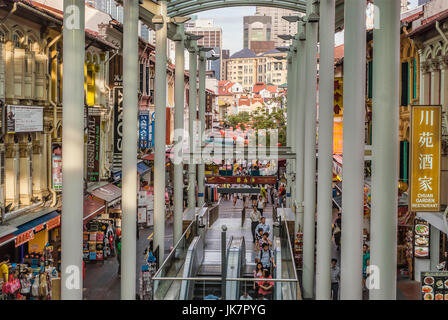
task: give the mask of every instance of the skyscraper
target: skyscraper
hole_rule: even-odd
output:
[[[293,35],[297,33],[297,23],[290,23],[282,18],[282,16],[292,16],[303,15],[303,14],[289,10],[279,8],[263,7],[256,6],[256,16],[264,16],[271,17],[271,40],[274,41],[276,47],[280,47],[287,46],[291,44],[291,40],[287,41],[278,38],[278,35],[285,34],[289,34]]]
[[[218,27],[214,25],[214,21],[210,19],[194,19],[185,23],[185,30],[190,33],[203,36],[202,38],[197,41],[197,45],[212,48],[214,49],[207,54],[208,57],[213,54],[221,56],[222,44],[222,28]],[[207,66],[207,70],[213,70],[217,79],[220,79],[221,73],[221,68],[222,64],[221,59],[214,61],[208,61]]]

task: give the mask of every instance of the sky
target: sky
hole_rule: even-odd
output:
[[[205,11],[197,14],[199,19],[213,19],[216,26],[223,28],[223,49],[229,49],[231,54],[235,53],[243,48],[243,17],[253,15],[255,14],[255,7],[239,7],[227,8]],[[339,45],[343,43],[343,33],[338,33],[335,38],[336,45]],[[409,0],[411,8],[417,6],[418,0]]]

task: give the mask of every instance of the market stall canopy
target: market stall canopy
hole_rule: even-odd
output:
[[[17,230],[13,233],[16,237],[15,242],[16,247],[25,243],[34,238],[34,234],[44,229],[50,230],[60,225],[60,215],[57,211],[53,211],[40,217],[30,221],[22,225],[18,226]]]
[[[121,189],[113,184],[110,184],[103,186],[96,189],[91,192],[90,192],[93,196],[102,200],[108,203],[112,202],[121,198]]]
[[[85,223],[92,219],[96,216],[100,214],[105,210],[105,204],[94,200],[92,197],[88,196],[85,197],[84,198],[83,213],[83,217],[84,223]]]

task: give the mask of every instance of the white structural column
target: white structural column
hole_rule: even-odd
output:
[[[164,256],[165,217],[165,158],[166,146],[165,142],[166,138],[166,103],[167,77],[166,73],[167,67],[167,22],[168,18],[166,14],[167,6],[167,2],[163,0],[159,1],[163,22],[156,25],[156,46],[155,69],[155,130],[154,181],[154,249],[158,251],[158,257],[159,265],[163,264]]]
[[[199,61],[198,65],[199,73],[199,114],[198,112],[199,120],[198,122],[199,126],[198,134],[199,144],[202,148],[204,145],[205,123],[205,114],[206,92],[205,80],[206,64],[207,60],[206,56],[206,52],[200,50],[199,57]],[[198,205],[200,208],[204,204],[205,192],[205,164],[201,159],[198,165]]]
[[[195,126],[197,115],[196,116],[197,96],[197,58],[198,54],[196,41],[192,40],[190,43],[189,53],[190,51],[189,60],[189,146],[190,154],[192,154],[195,148],[194,146],[195,140]],[[189,173],[188,200],[188,208],[196,208],[196,181],[196,166],[193,161],[193,156],[191,156],[189,165],[188,169]]]
[[[399,85],[400,63],[400,5],[398,1],[380,0],[375,0],[376,9],[374,20],[379,19],[380,24],[373,32],[374,49],[373,54],[373,97],[372,120],[373,125],[372,138],[373,147],[372,154],[371,218],[371,265],[376,267],[380,270],[379,284],[371,287],[369,297],[373,300],[396,300],[397,230],[397,211],[398,201],[397,196],[399,172],[399,162],[397,150],[399,150],[398,125],[399,119]]]
[[[294,133],[295,132],[294,125],[294,118],[295,110],[297,107],[297,94],[296,90],[297,66],[297,51],[296,44],[297,40],[294,39],[291,46],[290,50],[291,58],[291,68],[288,72],[290,78],[288,84],[288,93],[289,91],[287,106],[287,147],[290,147],[293,152],[295,147],[293,144],[295,136]],[[292,207],[291,198],[292,177],[293,161],[290,159],[286,159],[286,174],[287,184],[286,189],[287,193],[286,198],[286,207]]]
[[[315,249],[315,230],[316,186],[315,176],[316,166],[316,114],[317,92],[317,47],[318,23],[308,21],[306,31],[306,83],[305,122],[304,163],[304,204],[303,247],[303,294],[304,298],[312,298],[314,285]],[[312,1],[307,1],[307,20],[314,11]]]
[[[330,263],[331,261],[331,234],[332,212],[332,179],[333,133],[333,111],[334,89],[334,45],[335,15],[335,0],[321,0],[320,5],[320,47],[319,70],[319,118],[318,169],[317,220],[317,239],[316,262],[316,299],[323,300],[329,300],[331,296]]]
[[[69,75],[63,78],[63,144],[64,148],[62,170],[65,183],[62,192],[61,241],[61,299],[66,300],[82,300],[82,265],[83,261],[82,254],[83,241],[82,237],[83,225],[83,175],[84,153],[84,85],[85,23],[84,19],[85,13],[84,0],[64,0],[63,56],[65,73]]]
[[[341,244],[341,299],[348,300],[362,300],[362,235],[363,201],[364,172],[365,104],[366,42],[366,2],[357,0],[345,0],[345,36],[344,79],[344,122],[343,143],[344,149],[343,168],[342,221]]]
[[[138,95],[138,39],[138,0],[130,0],[124,2],[124,23],[123,46],[123,93],[124,97],[123,104],[124,108],[123,117],[123,153],[122,172],[123,176],[122,193],[122,236],[121,265],[121,300],[134,300],[136,291],[136,263],[137,201],[137,143]]]
[[[180,23],[177,27],[177,34],[179,37],[175,43],[175,103],[174,124],[175,132],[174,136],[176,148],[176,157],[174,165],[174,228],[173,233],[174,245],[180,240],[182,234],[183,200],[183,153],[184,123],[184,105],[185,101],[184,88],[184,74],[185,64],[184,51],[185,47],[184,42],[184,25]]]
[[[298,31],[297,54],[298,58],[296,79],[297,101],[297,106],[296,119],[295,123],[297,127],[297,136],[295,137],[296,149],[296,165],[295,188],[296,215],[295,219],[295,235],[299,230],[303,231],[304,198],[304,159],[305,125],[305,113],[306,91],[306,39],[305,32],[306,24],[300,20],[298,23]]]

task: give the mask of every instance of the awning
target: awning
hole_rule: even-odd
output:
[[[108,203],[112,202],[121,198],[121,189],[113,184],[109,184],[102,187],[96,189],[91,192],[90,193],[94,196]]]
[[[0,238],[0,246],[2,246],[16,239],[16,234],[15,236],[12,232],[12,234],[7,235]]]
[[[34,237],[34,233],[41,231],[45,228],[49,230],[56,227],[60,225],[60,214],[56,211],[52,212],[40,217],[26,223],[22,225],[18,226],[18,230],[13,233],[16,237],[15,242],[15,246],[17,247],[33,239]]]
[[[141,162],[137,163],[137,172],[141,175],[142,175],[150,171],[151,169],[151,168],[147,166],[144,162]]]
[[[150,153],[152,154],[147,154],[141,157],[142,160],[154,161],[154,153]],[[168,157],[169,159],[170,155],[172,148],[168,148],[170,149],[167,149],[165,155],[167,159]]]
[[[20,226],[18,226],[18,228],[14,233],[15,235],[19,235],[27,231],[31,230],[38,229],[52,219],[60,216],[58,212],[57,211],[53,211],[53,212],[47,214],[43,216],[33,220]]]
[[[105,208],[105,207],[104,203],[103,203],[96,201],[91,197],[88,196],[84,198],[83,219],[85,224],[85,222],[87,222],[103,212],[104,212]]]

